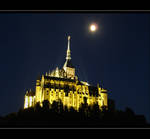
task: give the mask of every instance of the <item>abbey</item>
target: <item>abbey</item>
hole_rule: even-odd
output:
[[[58,102],[57,101],[61,100],[63,104],[63,106],[67,106],[68,108],[72,107],[76,110],[78,111],[81,104],[86,102],[87,104],[92,106],[93,104],[97,103],[100,109],[103,107],[108,107],[108,99],[107,90],[104,89],[98,85],[97,86],[93,86],[88,83],[84,81],[80,81],[76,75],[75,72],[75,68],[72,64],[71,58],[70,43],[70,36],[68,36],[68,47],[67,49],[66,60],[63,67],[60,70],[58,67],[54,70],[41,76],[40,78],[36,80],[36,84],[35,91],[31,90],[27,91],[25,95],[24,104],[24,109],[31,107],[34,107],[38,102],[42,107],[42,103],[44,100],[48,100],[51,105],[54,101]]]

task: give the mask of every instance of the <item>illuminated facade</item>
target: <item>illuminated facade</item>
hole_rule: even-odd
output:
[[[36,106],[34,105],[39,102],[42,107],[42,102],[47,99],[52,105],[53,101],[56,101],[61,100],[63,104],[63,106],[67,106],[68,108],[72,107],[76,110],[78,111],[81,104],[85,102],[85,97],[88,105],[92,105],[96,103],[98,104],[100,109],[104,106],[107,108],[108,107],[108,103],[107,90],[106,90],[102,88],[97,85],[96,87],[89,84],[87,82],[79,81],[77,76],[75,74],[75,68],[72,64],[71,60],[70,41],[70,35],[68,38],[68,46],[65,64],[64,65],[62,69],[57,68],[51,72],[47,73],[46,74],[41,76],[41,78],[36,80],[36,86],[35,91],[30,90],[26,92],[25,96],[24,109],[27,108]]]

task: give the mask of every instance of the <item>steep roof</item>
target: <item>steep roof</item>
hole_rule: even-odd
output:
[[[73,68],[75,67],[72,65],[71,59],[67,59],[64,65],[64,67],[68,67]]]
[[[35,96],[35,92],[32,90],[28,91],[27,90],[26,96]]]
[[[45,79],[54,80],[65,81],[76,82],[76,80],[68,78],[62,78],[49,76],[44,76]]]

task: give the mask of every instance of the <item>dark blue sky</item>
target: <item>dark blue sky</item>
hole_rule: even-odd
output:
[[[71,35],[71,44],[72,60],[80,79],[85,80],[94,85],[98,83],[109,91],[109,97],[114,99],[116,103],[116,107],[123,110],[127,107],[129,107],[137,114],[144,114],[150,122],[150,94],[149,85],[150,81],[149,74],[150,67],[149,63],[150,47],[150,14],[142,13],[95,13],[90,14],[82,13],[83,14],[75,13],[26,13],[0,13],[0,68],[1,77],[0,82],[1,89],[0,94],[1,101],[0,102],[0,115],[4,115],[13,112],[17,112],[19,108],[23,107],[25,93],[26,89],[34,88],[37,76],[57,67],[62,67],[65,61],[67,45],[67,35]],[[91,22],[96,22],[99,26],[99,30],[93,34],[89,32],[88,27]]]

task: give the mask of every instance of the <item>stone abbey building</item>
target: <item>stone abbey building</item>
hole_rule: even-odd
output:
[[[54,101],[62,100],[63,106],[67,106],[68,108],[72,107],[76,110],[78,111],[81,104],[85,102],[85,98],[88,105],[92,105],[96,103],[98,104],[100,109],[104,106],[107,108],[108,106],[108,101],[107,90],[104,89],[98,85],[97,86],[93,86],[83,81],[79,81],[79,80],[75,73],[75,68],[72,64],[71,60],[70,41],[70,36],[68,36],[68,45],[66,57],[66,60],[62,69],[57,68],[51,72],[47,73],[45,74],[47,75],[42,75],[41,78],[36,80],[36,84],[35,91],[30,90],[26,92],[24,102],[24,109],[35,106],[35,104],[39,102],[42,107],[42,103],[44,100],[48,100],[51,105]]]

